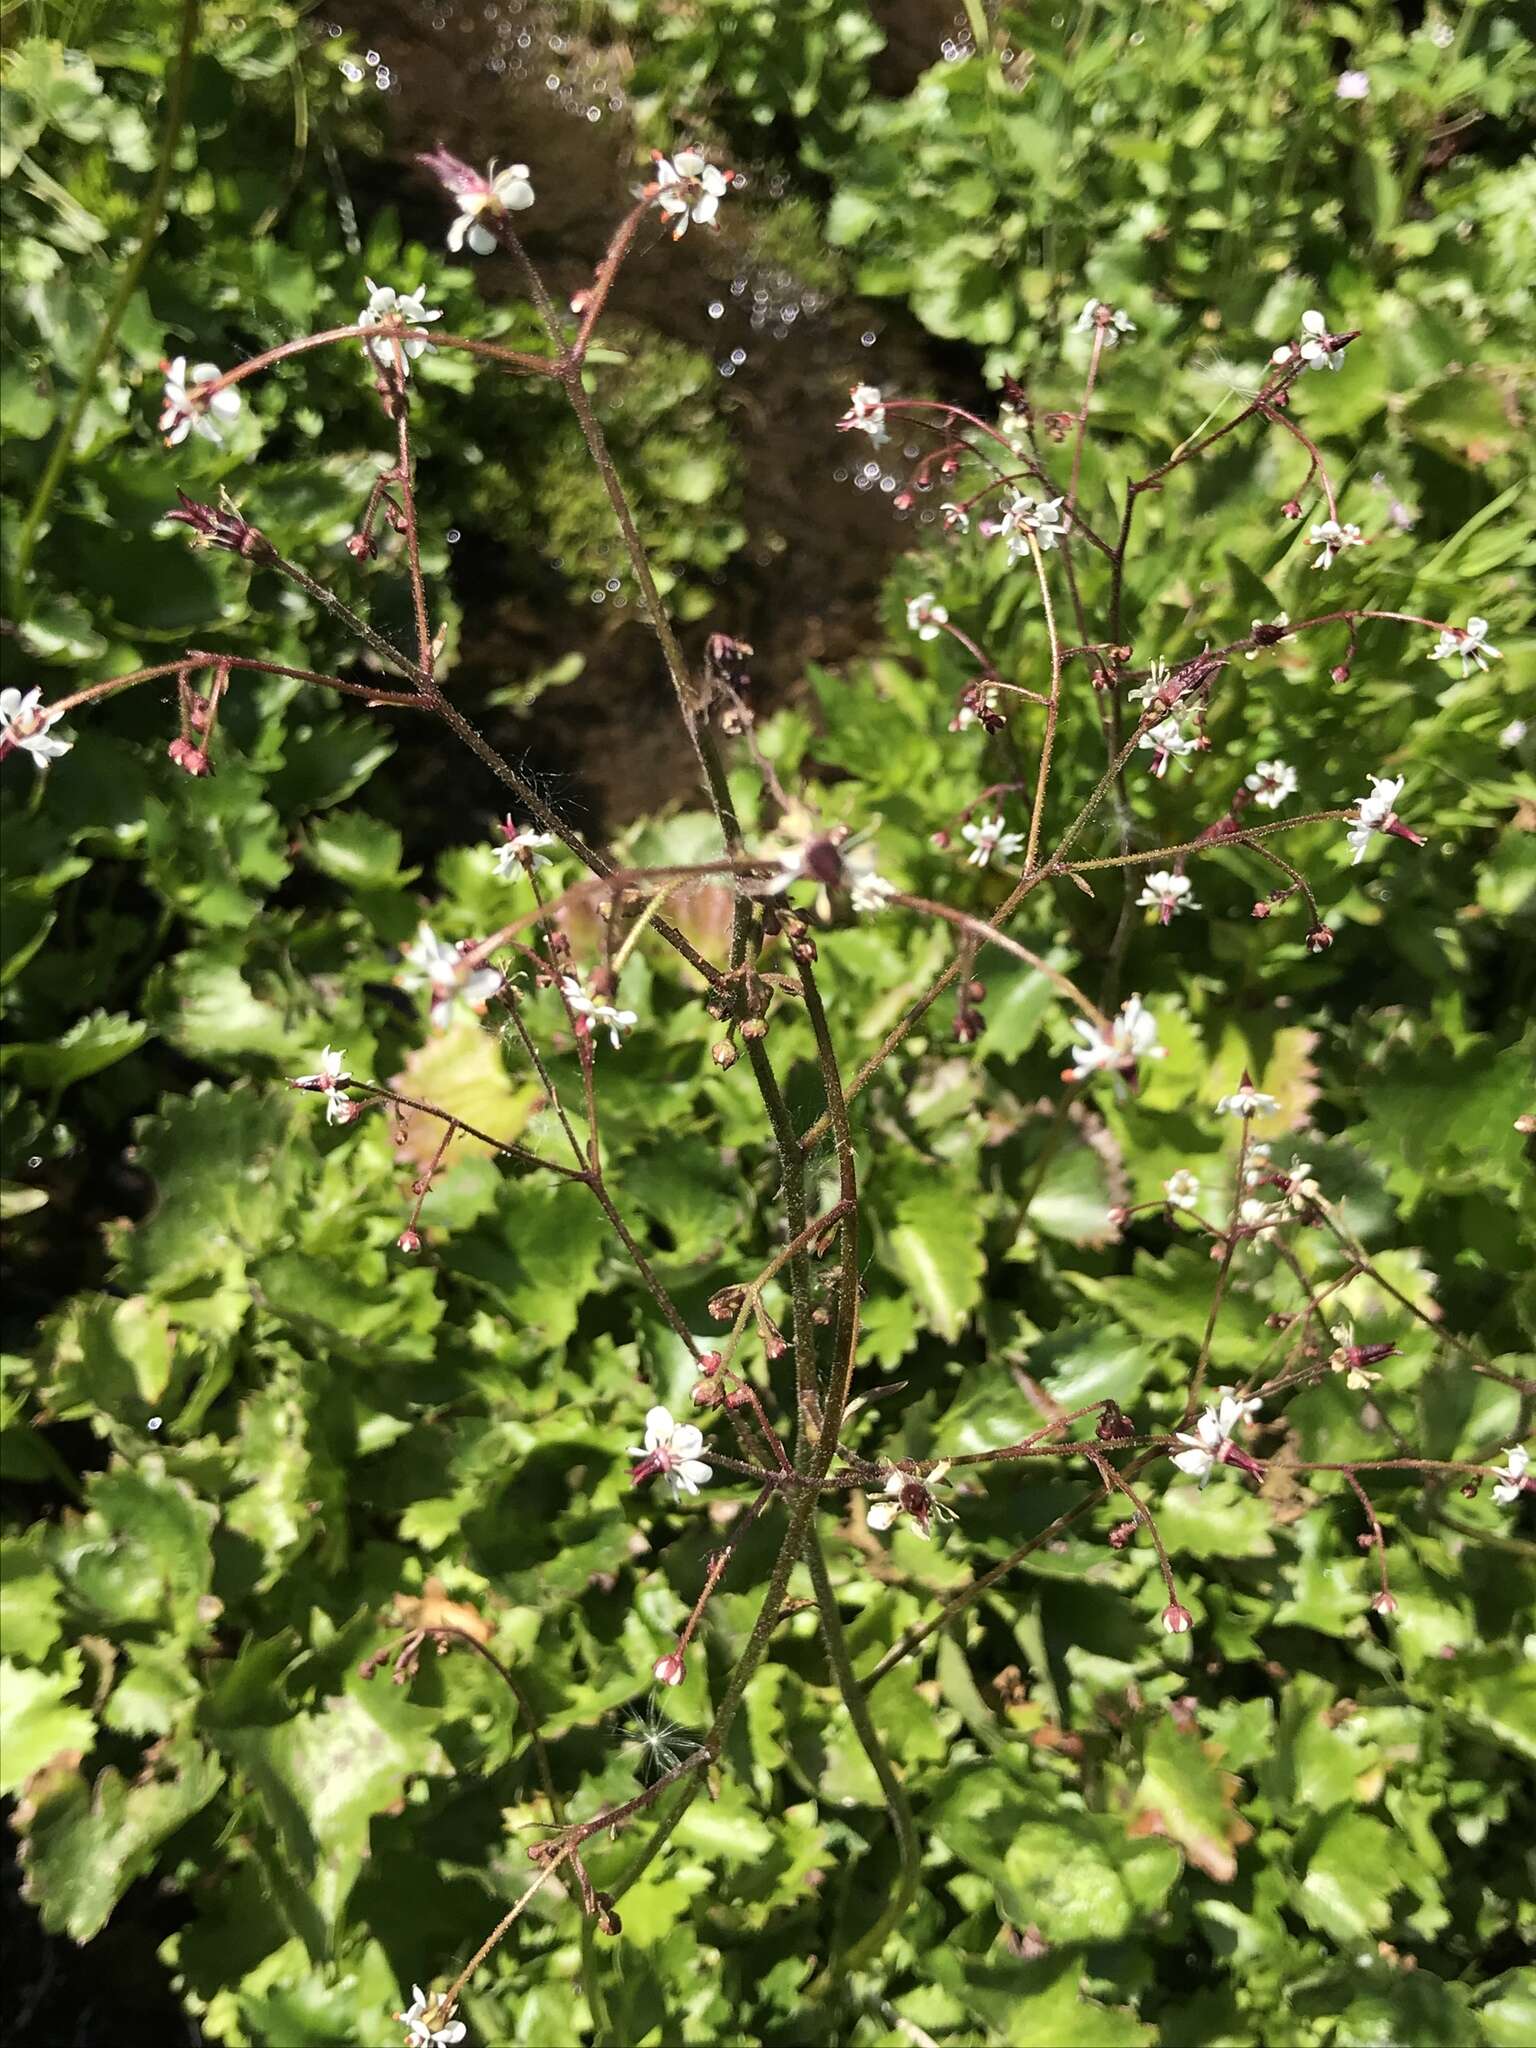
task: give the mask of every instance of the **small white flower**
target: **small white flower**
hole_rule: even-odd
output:
[[[690,221],[703,226],[713,223],[734,174],[709,164],[702,154],[693,150],[682,150],[671,160],[659,155],[655,156],[655,177],[658,188],[655,203],[662,215],[675,220],[672,237],[676,242],[685,234]]]
[[[476,1015],[503,986],[503,975],[487,965],[472,969],[460,948],[439,940],[429,925],[420,923],[415,944],[404,949],[403,957],[412,971],[398,976],[399,986],[408,990],[429,989],[432,997],[430,1016],[435,1029],[445,1029],[451,1020],[455,1004],[462,1003]]]
[[[1009,403],[1003,403],[999,408],[997,425],[999,431],[1015,453],[1022,456],[1027,454],[1030,442],[1030,424],[1028,416],[1019,408]]]
[[[1164,698],[1171,673],[1168,663],[1160,657],[1154,657],[1149,666],[1148,674],[1143,683],[1126,693],[1127,701],[1135,703],[1146,709],[1154,700]]]
[[[1285,761],[1278,759],[1257,762],[1253,771],[1245,777],[1245,786],[1253,795],[1254,802],[1262,808],[1273,810],[1295,793],[1300,785],[1297,774]]]
[[[24,693],[14,688],[0,689],[0,758],[18,748],[28,753],[39,772],[45,770],[50,762],[65,755],[74,744],[72,739],[51,733],[50,728],[62,714],[42,704],[40,687]]]
[[[562,976],[560,986],[569,1006],[578,1018],[578,1030],[585,1026],[585,1035],[590,1036],[603,1027],[608,1030],[611,1044],[615,1050],[621,1049],[623,1036],[638,1023],[638,1014],[631,1010],[621,1010],[605,1000],[589,997],[575,976]]]
[[[1133,1072],[1139,1060],[1166,1057],[1166,1050],[1158,1043],[1156,1022],[1137,994],[1130,997],[1110,1024],[1107,1033],[1086,1020],[1075,1020],[1074,1029],[1084,1038],[1084,1045],[1071,1047],[1074,1072],[1066,1078],[1081,1080],[1099,1071]]]
[[[1238,1399],[1230,1388],[1219,1389],[1217,1402],[1206,1407],[1196,1424],[1194,1432],[1176,1432],[1176,1440],[1187,1448],[1172,1455],[1172,1462],[1203,1486],[1218,1463],[1223,1462],[1234,1431],[1258,1412],[1262,1404],[1259,1399]]]
[[[1217,1114],[1230,1114],[1249,1119],[1257,1115],[1270,1115],[1280,1108],[1277,1098],[1257,1089],[1245,1074],[1237,1090],[1220,1098],[1217,1107]]]
[[[1004,816],[983,817],[979,825],[969,824],[963,827],[961,835],[973,849],[967,857],[967,864],[979,867],[987,867],[995,853],[1005,859],[1013,858],[1025,845],[1025,835],[1008,831]]]
[[[1524,1446],[1517,1445],[1504,1449],[1505,1468],[1493,1490],[1493,1500],[1500,1505],[1512,1505],[1530,1485],[1527,1475],[1530,1464],[1530,1454]]]
[[[1364,544],[1360,527],[1353,523],[1340,524],[1336,519],[1330,518],[1312,526],[1308,535],[1308,544],[1321,549],[1313,563],[1314,569],[1323,570],[1330,568],[1338,555],[1346,549]]]
[[[1369,95],[1371,87],[1369,75],[1362,70],[1345,70],[1337,79],[1335,90],[1336,97],[1345,101],[1364,101]]]
[[[931,591],[910,599],[906,603],[906,616],[909,629],[915,631],[921,640],[930,641],[939,637],[942,628],[948,621],[947,608],[936,601]]]
[[[698,1457],[705,1444],[701,1431],[691,1423],[677,1423],[667,1408],[658,1405],[647,1410],[644,1445],[629,1447],[629,1455],[641,1461],[632,1472],[632,1484],[642,1484],[657,1474],[663,1476],[675,1499],[694,1494],[713,1477],[711,1466]]]
[[[1255,619],[1251,622],[1251,630],[1255,635],[1269,626],[1282,627],[1290,625],[1289,613],[1281,611],[1272,622]],[[1251,661],[1264,649],[1256,647],[1245,651],[1244,659]]]
[[[1395,815],[1396,802],[1405,785],[1405,777],[1387,778],[1370,775],[1371,792],[1355,802],[1356,818],[1346,835],[1347,844],[1354,850],[1351,865],[1358,865],[1363,858],[1374,833],[1392,831],[1398,822]],[[1412,837],[1404,829],[1400,835]]]
[[[1250,1189],[1258,1187],[1267,1179],[1272,1166],[1272,1148],[1267,1142],[1254,1142],[1249,1144],[1247,1156],[1248,1164],[1245,1171],[1244,1184]]]
[[[858,914],[872,914],[884,909],[898,892],[896,885],[878,873],[875,864],[877,856],[873,845],[858,843],[845,848],[842,866],[844,882],[849,891],[851,907]]]
[[[946,530],[967,534],[970,528],[970,515],[961,505],[951,502],[941,504],[940,509]]]
[[[849,407],[837,423],[839,431],[861,431],[867,434],[878,447],[888,439],[885,425],[886,411],[880,389],[870,384],[860,384],[851,388]]]
[[[1010,557],[1015,560],[1026,558],[1030,552],[1028,536],[1032,534],[1041,552],[1050,552],[1070,530],[1070,517],[1062,512],[1063,497],[1040,501],[1026,493],[1017,493],[1004,509],[995,531],[1005,537]]]
[[[936,1498],[936,1490],[944,1480],[949,1468],[947,1462],[940,1462],[922,1477],[895,1467],[887,1474],[883,1493],[868,1510],[867,1519],[871,1528],[884,1533],[905,1515],[916,1534],[924,1540],[931,1539],[933,1520],[950,1521],[956,1519],[955,1512]]]
[[[1137,906],[1157,909],[1164,924],[1182,910],[1198,910],[1200,906],[1192,893],[1193,884],[1186,876],[1169,871],[1158,870],[1148,874],[1136,902]]]
[[[1502,658],[1498,649],[1487,642],[1488,621],[1479,617],[1471,617],[1465,630],[1449,626],[1443,630],[1427,658],[1438,662],[1458,655],[1461,660],[1463,677],[1468,675],[1473,664],[1481,671],[1486,672],[1489,658]]]
[[[382,368],[395,367],[397,346],[405,358],[404,373],[409,374],[408,365],[431,348],[426,336],[401,334],[400,329],[424,326],[441,318],[441,310],[428,310],[424,304],[425,286],[404,295],[391,286],[380,286],[368,277],[366,281],[371,296],[368,305],[357,315],[357,324],[367,329],[380,329],[380,333],[363,343]]]
[[[1517,718],[1511,721],[1498,735],[1499,745],[1507,750],[1519,747],[1526,738],[1529,729],[1526,720]]]
[[[413,1985],[413,2001],[410,2007],[394,2016],[408,2028],[405,2048],[456,2048],[466,2038],[467,2026],[462,2020],[444,2018],[439,2011],[440,2001],[435,1998],[429,2000],[418,1985]]]
[[[1238,1216],[1240,1223],[1252,1234],[1273,1226],[1277,1219],[1277,1212],[1274,1206],[1258,1198],[1247,1198],[1239,1204]]]
[[[1183,760],[1198,751],[1198,740],[1185,734],[1178,718],[1171,717],[1161,721],[1139,736],[1138,748],[1152,752],[1151,773],[1159,779],[1165,775],[1170,759]]]
[[[1197,1176],[1189,1169],[1177,1169],[1163,1184],[1167,1204],[1171,1208],[1192,1212],[1197,1205],[1201,1184]]]
[[[1076,321],[1074,331],[1081,333],[1102,327],[1104,334],[1104,344],[1106,348],[1117,346],[1121,335],[1136,333],[1136,326],[1123,311],[1112,309],[1096,298],[1092,298],[1086,302]]]
[[[1310,1164],[1293,1157],[1289,1171],[1284,1177],[1284,1198],[1288,1206],[1303,1216],[1321,1200],[1321,1188],[1312,1175]]]
[[[498,172],[493,158],[483,179],[474,185],[465,185],[456,193],[460,211],[448,229],[447,246],[454,253],[466,246],[475,254],[488,255],[497,247],[497,238],[484,220],[528,209],[536,202],[527,164],[512,164]]]
[[[217,365],[208,362],[198,363],[188,373],[188,358],[179,356],[167,366],[159,427],[167,446],[177,446],[192,432],[216,444],[222,444],[229,425],[242,410],[242,397],[237,389],[228,386],[206,397],[203,389],[222,375]]]
[[[344,1092],[351,1077],[345,1067],[345,1052],[327,1045],[322,1053],[319,1070],[313,1074],[294,1078],[289,1085],[300,1090],[325,1093],[327,1099],[326,1108],[327,1122],[334,1125],[347,1125],[354,1121],[359,1111]]]
[[[542,850],[556,843],[555,834],[538,832],[529,827],[514,828],[510,816],[501,828],[505,842],[493,851],[493,865],[498,878],[509,879],[528,871],[541,869],[551,865]]]

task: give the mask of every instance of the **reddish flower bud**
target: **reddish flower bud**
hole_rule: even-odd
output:
[[[1180,1635],[1189,1632],[1193,1625],[1193,1615],[1175,1600],[1162,1611],[1161,1619],[1164,1629],[1171,1634]]]
[[[1370,1611],[1383,1616],[1390,1616],[1398,1611],[1399,1603],[1389,1591],[1379,1591],[1370,1602]]]
[[[1256,921],[1266,919],[1271,915],[1273,906],[1268,900],[1254,903],[1251,914]]]
[[[686,1670],[684,1657],[679,1652],[671,1652],[657,1659],[653,1666],[653,1676],[658,1682],[674,1687],[682,1684]]]
[[[765,1038],[768,1032],[768,1022],[765,1018],[751,1017],[744,1020],[740,1027],[742,1037],[748,1041],[757,1042]]]
[[[947,850],[951,844],[951,836],[947,830],[940,828],[931,834],[930,843],[939,851]]]
[[[698,1364],[700,1372],[710,1378],[719,1371],[723,1362],[721,1353],[716,1350],[709,1350],[699,1355]]]
[[[1320,953],[1329,949],[1334,942],[1334,933],[1324,924],[1318,924],[1310,927],[1305,936],[1305,942],[1309,952]]]
[[[1337,684],[1341,685],[1349,681],[1352,673],[1349,663],[1341,663],[1334,666],[1331,671],[1332,680]]]
[[[370,560],[377,556],[377,545],[370,535],[360,532],[356,532],[349,536],[345,543],[347,551],[357,560]]]
[[[1281,509],[1284,517],[1289,520],[1298,520],[1302,515],[1302,508],[1298,500],[1292,498],[1284,503]]]
[[[414,1254],[420,1251],[422,1242],[419,1233],[412,1227],[407,1227],[400,1234],[396,1241],[398,1250],[408,1254]]]
[[[735,1047],[728,1040],[721,1040],[711,1047],[711,1058],[716,1067],[724,1071],[734,1066],[738,1057]]]
[[[196,778],[211,774],[211,764],[205,751],[186,738],[179,736],[168,744],[167,753],[173,763],[184,772]]]

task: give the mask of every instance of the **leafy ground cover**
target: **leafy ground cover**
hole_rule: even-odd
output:
[[[388,205],[381,106],[356,47],[279,11],[167,10],[154,37],[40,13],[5,66],[7,685],[80,704],[51,726],[8,699],[4,802],[6,1346],[3,1772],[30,1910],[84,1950],[153,1891],[176,1904],[160,1963],[206,2040],[258,2043],[449,2041],[1195,2043],[1521,2042],[1531,2037],[1532,1538],[1519,1451],[1531,1425],[1532,705],[1528,48],[1503,12],[1195,5],[971,16],[946,55],[895,76],[907,16],[850,5],[634,5],[555,25],[631,83],[626,267],[667,266],[712,234],[906,308],[935,342],[935,387],[911,390],[862,348],[824,398],[854,482],[911,514],[860,659],[756,685],[710,608],[751,527],[752,408],[724,411],[710,358],[606,304],[607,218],[589,227],[586,302],[541,304],[516,255],[550,190],[413,178]],[[458,747],[498,709],[454,695],[461,638],[500,588],[582,600],[598,554],[653,623],[705,773],[652,816],[601,837],[527,761]],[[694,170],[690,143],[715,167],[772,156],[795,195]],[[356,331],[377,284],[420,295],[399,327]],[[559,690],[560,670],[507,678],[505,703]],[[613,485],[632,509],[636,548],[615,558]],[[342,339],[259,368],[266,351],[335,328]]]

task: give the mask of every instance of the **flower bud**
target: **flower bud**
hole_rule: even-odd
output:
[[[185,773],[195,777],[207,776],[212,773],[208,754],[188,739],[179,736],[168,744],[167,753],[172,762]]]
[[[940,851],[947,850],[951,844],[951,836],[947,830],[941,828],[930,834],[930,844]]]
[[[1370,1602],[1371,1611],[1383,1616],[1389,1616],[1397,1612],[1399,1604],[1393,1595],[1387,1591],[1379,1591]]]
[[[1326,924],[1318,924],[1311,927],[1305,935],[1305,943],[1309,952],[1316,954],[1329,950],[1334,940],[1334,934]]]
[[[715,1066],[723,1071],[728,1071],[736,1063],[738,1056],[736,1049],[728,1040],[721,1040],[711,1047],[711,1059]]]
[[[1298,500],[1292,498],[1284,503],[1281,509],[1284,517],[1289,520],[1299,520],[1302,515],[1302,508]]]
[[[611,1937],[617,1937],[622,1931],[622,1922],[618,1914],[614,1909],[614,1901],[611,1894],[596,1892],[593,1901],[598,1925],[601,1932]]]
[[[1163,1611],[1161,1617],[1162,1625],[1167,1632],[1174,1635],[1181,1635],[1190,1631],[1193,1625],[1193,1617],[1189,1611],[1174,1600]]]
[[[1337,684],[1346,684],[1350,679],[1352,672],[1348,662],[1335,665],[1331,671],[1332,680]]]
[[[1252,917],[1257,920],[1267,919],[1272,913],[1273,906],[1269,901],[1265,900],[1254,904],[1251,913]]]
[[[396,1241],[398,1249],[403,1253],[414,1254],[421,1250],[421,1239],[419,1233],[412,1227],[408,1227],[401,1232]]]
[[[768,1021],[763,1017],[749,1017],[741,1023],[740,1030],[742,1038],[754,1043],[765,1038],[768,1032]]]
[[[371,536],[361,532],[355,532],[347,538],[345,545],[348,552],[356,559],[360,561],[373,559],[377,554],[377,547]]]
[[[657,1659],[653,1666],[653,1677],[660,1683],[675,1687],[683,1682],[686,1668],[684,1657],[675,1650]]]

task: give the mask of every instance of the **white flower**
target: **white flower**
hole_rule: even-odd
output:
[[[472,968],[459,948],[439,940],[428,924],[421,922],[415,944],[404,949],[403,957],[413,971],[398,976],[399,986],[408,990],[428,988],[432,996],[430,1015],[435,1029],[445,1029],[451,1020],[455,1003],[461,1003],[477,1015],[504,984],[501,972],[488,966]]]
[[[642,1461],[632,1471],[632,1482],[638,1485],[657,1475],[663,1476],[675,1499],[694,1494],[712,1478],[712,1467],[698,1457],[705,1443],[701,1431],[693,1424],[676,1422],[667,1408],[656,1405],[647,1411],[644,1445],[629,1447],[629,1455]]]
[[[1272,625],[1276,627],[1283,627],[1291,624],[1288,612],[1281,611],[1271,623],[1254,618],[1251,623],[1251,631],[1256,634]],[[1244,659],[1251,661],[1256,658],[1262,648],[1256,647],[1245,651]]]
[[[394,2016],[408,2028],[405,2048],[455,2048],[466,2038],[467,2028],[463,2020],[443,2018],[439,2010],[439,2000],[435,1998],[429,2000],[418,1985],[413,1985],[413,2001],[410,2007]]]
[[[426,336],[401,336],[400,329],[418,327],[442,318],[441,310],[426,310],[424,303],[425,286],[404,295],[391,286],[380,286],[368,277],[366,281],[371,295],[368,305],[357,315],[357,324],[365,328],[383,330],[363,344],[383,368],[395,366],[397,345],[405,358],[404,373],[409,374],[408,364],[430,349]]]
[[[1189,1169],[1178,1169],[1163,1184],[1167,1204],[1171,1208],[1188,1211],[1196,1209],[1201,1184],[1197,1176]]]
[[[1370,94],[1370,78],[1366,72],[1359,70],[1345,70],[1337,79],[1335,91],[1336,97],[1345,101],[1364,101]]]
[[[555,834],[538,832],[529,827],[514,828],[510,816],[503,825],[504,843],[493,852],[493,866],[499,878],[508,879],[528,871],[540,869],[551,865],[541,850],[556,843]]]
[[[1151,773],[1156,777],[1163,778],[1171,759],[1184,759],[1198,751],[1198,740],[1185,734],[1178,719],[1171,717],[1161,721],[1140,736],[1138,743],[1139,749],[1152,751]]]
[[[497,247],[497,236],[483,223],[487,216],[494,218],[530,208],[536,200],[526,164],[512,164],[498,172],[493,158],[483,180],[473,185],[463,185],[456,193],[460,211],[448,229],[447,244],[450,251],[457,252],[467,244],[472,253],[488,255]]]
[[[1325,570],[1331,567],[1338,554],[1348,548],[1363,545],[1361,530],[1357,524],[1349,523],[1342,525],[1335,519],[1330,518],[1312,526],[1308,535],[1308,545],[1319,547],[1320,551],[1313,563],[1314,569]]]
[[[622,1047],[622,1035],[638,1024],[638,1014],[631,1010],[620,1010],[605,1000],[589,997],[574,976],[567,975],[561,978],[560,987],[571,1010],[576,1013],[579,1031],[585,1026],[584,1035],[591,1037],[599,1027],[608,1029],[611,1044],[616,1051]]]
[[[1238,1217],[1241,1224],[1252,1234],[1273,1226],[1277,1218],[1277,1212],[1273,1206],[1260,1199],[1248,1198],[1239,1205]]]
[[[1391,831],[1396,823],[1395,805],[1405,785],[1405,777],[1385,778],[1369,775],[1372,791],[1355,803],[1356,818],[1346,835],[1347,842],[1353,850],[1352,865],[1358,865],[1363,858],[1374,831]]]
[[[1196,1424],[1194,1432],[1176,1432],[1176,1440],[1187,1447],[1172,1456],[1172,1462],[1204,1486],[1217,1463],[1225,1461],[1224,1455],[1235,1430],[1257,1413],[1262,1404],[1258,1399],[1238,1399],[1230,1388],[1219,1389],[1217,1403],[1206,1407]]]
[[[1525,720],[1517,718],[1511,721],[1498,735],[1499,744],[1506,749],[1515,749],[1525,740],[1529,728]]]
[[[947,1462],[940,1462],[923,1477],[897,1468],[887,1474],[883,1493],[868,1510],[869,1527],[881,1532],[888,1530],[903,1516],[908,1518],[915,1533],[924,1540],[930,1540],[933,1520],[948,1521],[956,1519],[955,1512],[935,1498],[935,1490],[942,1483],[949,1468]]]
[[[1027,455],[1030,441],[1030,421],[1028,415],[1020,408],[1005,402],[999,407],[997,424],[998,430],[1016,454]]]
[[[1232,1114],[1248,1119],[1258,1115],[1270,1115],[1280,1108],[1277,1098],[1257,1089],[1245,1074],[1237,1090],[1220,1098],[1217,1107],[1217,1114]]]
[[[1171,672],[1167,662],[1160,657],[1154,657],[1150,663],[1147,677],[1143,683],[1126,693],[1128,702],[1135,702],[1144,708],[1165,695]]]
[[[1530,1465],[1530,1455],[1524,1446],[1517,1445],[1504,1449],[1505,1468],[1493,1490],[1493,1500],[1500,1505],[1512,1505],[1529,1484],[1526,1476]]]
[[[691,221],[701,225],[711,224],[717,215],[721,198],[725,195],[734,174],[715,168],[696,150],[683,150],[670,160],[658,154],[655,158],[655,175],[658,188],[655,203],[664,216],[675,219],[673,241],[681,239]]]
[[[940,509],[946,530],[967,534],[970,527],[970,514],[961,506],[952,502],[941,503]]]
[[[877,446],[883,444],[888,438],[885,425],[886,412],[880,389],[870,384],[860,384],[851,388],[849,408],[837,423],[839,431],[861,431],[866,433]]]
[[[1032,534],[1041,552],[1050,552],[1070,530],[1070,517],[1060,511],[1065,499],[1038,500],[1026,493],[1016,493],[1004,510],[995,530],[1006,539],[1010,557],[1015,560],[1026,558],[1030,552],[1028,536]]]
[[[1025,845],[1024,834],[1006,830],[1004,816],[998,815],[994,817],[984,817],[979,825],[965,825],[961,835],[974,849],[967,857],[967,864],[982,867],[989,865],[993,855],[997,854],[1006,859],[1014,857]]]
[[[41,688],[34,688],[24,694],[16,688],[0,689],[0,758],[17,747],[28,753],[39,772],[45,770],[49,763],[67,753],[74,743],[72,739],[51,734],[50,729],[61,713],[41,703]]]
[[[879,874],[875,866],[876,850],[872,845],[860,843],[845,848],[842,864],[844,883],[849,890],[851,907],[857,914],[871,914],[884,909],[898,892],[896,885]]]
[[[1285,1202],[1297,1213],[1304,1214],[1321,1200],[1321,1190],[1316,1180],[1312,1178],[1312,1170],[1309,1163],[1303,1162],[1293,1156],[1289,1172],[1283,1177]]]
[[[1245,777],[1245,786],[1253,795],[1254,801],[1262,808],[1273,810],[1295,793],[1300,783],[1294,770],[1282,760],[1278,759],[1257,762],[1254,770]]]
[[[1136,901],[1138,907],[1150,907],[1159,910],[1161,922],[1166,923],[1181,910],[1198,910],[1200,906],[1192,894],[1193,883],[1186,876],[1169,871],[1158,870],[1147,875],[1142,890]]]
[[[1074,332],[1087,332],[1097,328],[1103,328],[1105,348],[1117,346],[1121,334],[1131,334],[1137,331],[1135,325],[1123,311],[1112,309],[1096,298],[1092,298],[1085,305],[1076,320]]]
[[[926,641],[935,640],[948,620],[947,608],[936,601],[931,591],[907,600],[906,616],[909,629],[917,632],[919,639]]]
[[[1098,1071],[1132,1072],[1139,1060],[1166,1057],[1166,1050],[1158,1043],[1156,1022],[1137,994],[1130,997],[1110,1024],[1107,1033],[1086,1020],[1077,1020],[1073,1028],[1084,1038],[1084,1045],[1070,1048],[1075,1071],[1067,1078],[1080,1081]]]
[[[192,432],[216,444],[223,443],[228,423],[238,416],[243,405],[239,390],[229,386],[205,397],[202,389],[222,375],[217,365],[208,362],[198,363],[188,372],[187,357],[179,356],[167,366],[159,427],[167,446],[177,446]]]
[[[1249,1145],[1247,1155],[1248,1162],[1243,1183],[1250,1188],[1258,1187],[1268,1176],[1272,1161],[1272,1148],[1267,1142],[1254,1142]]]
[[[1489,623],[1481,617],[1471,617],[1465,629],[1448,626],[1441,633],[1428,658],[1438,662],[1458,655],[1461,660],[1463,677],[1468,676],[1472,663],[1486,673],[1489,657],[1501,659],[1500,650],[1485,641]]]
[[[354,1121],[359,1111],[344,1093],[351,1076],[346,1069],[344,1052],[326,1045],[322,1054],[318,1073],[292,1078],[290,1085],[296,1089],[324,1093],[327,1098],[326,1113],[328,1124],[345,1125]]]

